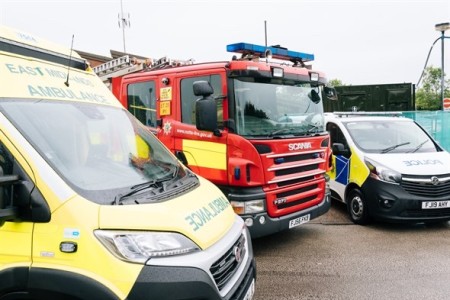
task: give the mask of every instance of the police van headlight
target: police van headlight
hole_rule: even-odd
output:
[[[241,201],[230,201],[231,205],[233,208],[236,214],[240,215],[249,214],[253,214],[261,212],[265,211],[264,210],[264,199],[260,199],[262,200]]]
[[[384,182],[399,184],[401,181],[401,174],[379,163],[367,158],[365,158],[365,163],[367,166],[369,170],[369,176],[377,180],[386,181]]]
[[[200,251],[199,247],[192,241],[181,234],[169,232],[151,232],[129,231],[95,230],[94,234],[106,248],[120,259],[131,262],[144,264],[148,259],[156,257],[162,257],[186,254],[191,252]]]

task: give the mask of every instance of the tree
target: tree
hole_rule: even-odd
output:
[[[337,79],[331,79],[330,81],[329,79],[328,85],[334,87],[338,86],[342,86],[344,85],[341,80]]]
[[[432,66],[428,66],[425,70],[422,81],[421,87],[417,89],[416,94],[416,110],[438,110],[442,109],[442,99],[440,99],[441,91],[441,75],[442,73],[441,68],[436,68]],[[444,97],[450,97],[450,89],[449,91],[450,82],[448,79],[444,84]]]

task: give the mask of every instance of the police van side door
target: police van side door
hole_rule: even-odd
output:
[[[352,153],[347,141],[342,131],[337,124],[330,122],[326,124],[326,128],[330,135],[330,139],[332,150],[332,167],[329,173],[330,177],[330,187],[332,191],[332,197],[336,198],[340,201],[345,202],[345,190],[346,186],[349,182],[350,178],[350,160]]]

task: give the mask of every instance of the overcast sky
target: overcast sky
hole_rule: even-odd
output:
[[[74,49],[110,57],[110,50],[125,51],[138,55],[155,58],[166,56],[178,59],[193,59],[197,62],[224,60],[230,59],[233,54],[226,52],[226,44],[241,42],[265,45],[265,25],[266,23],[268,45],[278,44],[291,50],[315,54],[313,68],[325,72],[329,79],[339,79],[345,84],[417,83],[425,64],[428,53],[433,44],[442,34],[434,29],[436,24],[450,22],[450,0],[327,0],[195,0],[56,0],[0,0],[0,24],[22,30],[70,47],[72,35],[74,35]],[[433,47],[428,64],[441,68],[441,39]],[[445,72],[450,75],[450,38],[445,41]],[[123,10],[131,25],[124,30],[119,27],[119,16]],[[445,35],[450,37],[450,29]]]

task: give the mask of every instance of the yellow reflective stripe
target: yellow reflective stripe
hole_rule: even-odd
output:
[[[357,185],[361,187],[362,185],[366,180],[369,175],[369,170],[368,168],[362,159],[359,155],[357,155],[356,149],[352,148],[351,150],[352,154],[350,158],[350,180],[351,182],[355,182]]]
[[[204,167],[221,170],[226,170],[226,146],[225,144],[210,142],[190,140],[184,139],[182,142],[183,152],[189,152],[195,159],[194,163],[190,161],[187,163],[200,167]]]

